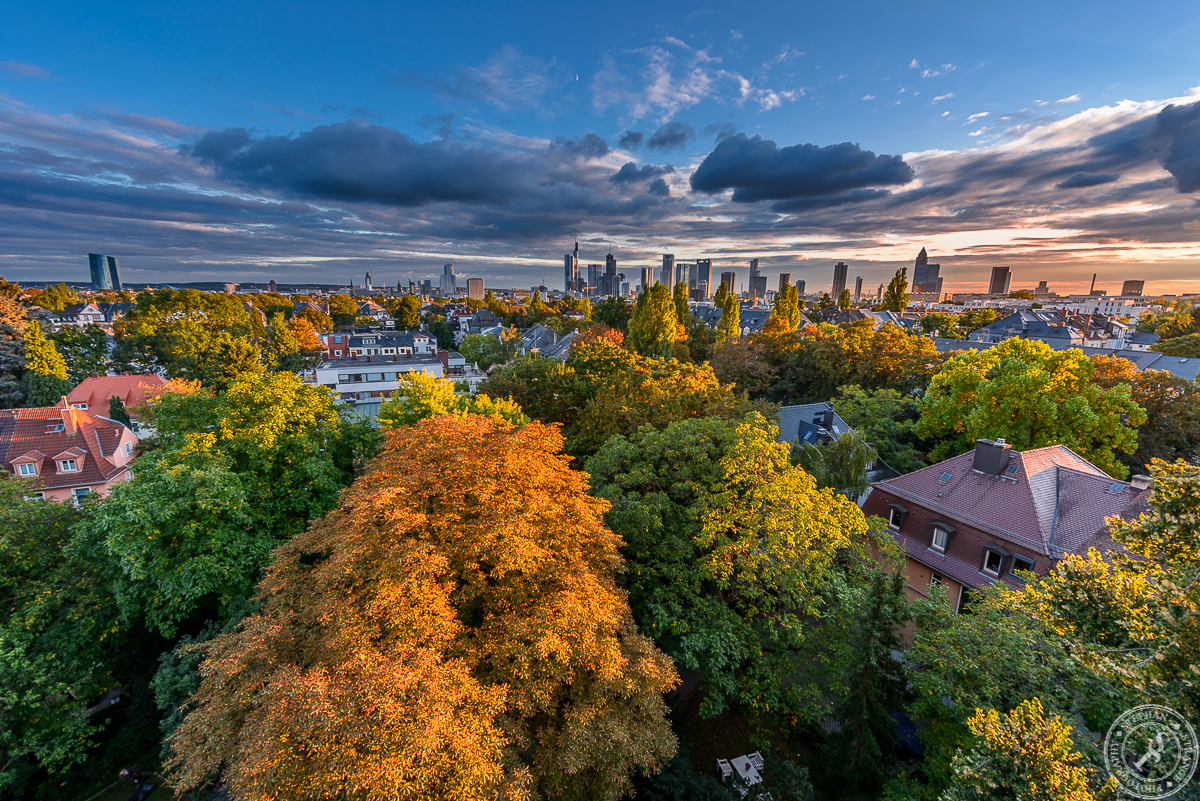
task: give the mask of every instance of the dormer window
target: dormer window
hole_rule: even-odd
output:
[[[942,524],[935,524],[932,531],[931,548],[940,553],[945,553],[947,548],[950,535],[953,531],[952,527]]]
[[[909,510],[897,504],[890,504],[889,509],[888,522],[891,527],[898,530],[902,527],[905,518]]]
[[[88,405],[85,401],[72,404],[75,408],[82,410],[88,410]]]
[[[78,470],[77,461],[74,459],[64,459],[59,461],[60,472],[77,472]]]
[[[993,550],[985,550],[982,568],[982,572],[995,577],[999,577],[1003,564],[1003,555]]]
[[[31,463],[22,463],[17,466],[19,476],[37,476],[36,465]]]

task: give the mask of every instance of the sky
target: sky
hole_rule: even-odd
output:
[[[876,3],[609,3],[8,2],[0,29],[0,274],[17,281],[87,280],[87,252],[118,256],[127,283],[204,281],[361,282],[369,269],[377,285],[437,276],[445,262],[493,287],[563,286],[562,256],[579,240],[582,264],[602,262],[610,250],[629,277],[672,252],[680,261],[706,257],[744,283],[752,257],[769,276],[787,272],[814,291],[828,289],[837,260],[872,289],[926,248],[950,291],[984,291],[992,265],[1010,266],[1015,290],[1046,280],[1059,293],[1098,287],[1116,293],[1123,279],[1145,279],[1148,293],[1200,291],[1200,2],[1144,2]]]

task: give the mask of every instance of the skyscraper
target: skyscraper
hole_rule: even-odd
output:
[[[642,267],[640,270],[640,277],[641,285],[640,290],[643,291],[652,285],[652,270],[648,267]]]
[[[615,296],[620,294],[620,287],[615,256],[611,252],[606,255],[604,272],[602,294],[608,296]]]
[[[441,289],[443,297],[450,297],[456,294],[457,290],[456,277],[454,273],[454,267],[452,263],[448,263],[444,265],[443,274],[441,277]]]
[[[678,261],[673,263],[675,264],[675,269],[674,282],[670,285],[673,290],[674,284],[683,282],[686,286],[690,284],[690,278],[694,265],[691,263]]]
[[[796,287],[798,295],[802,297],[804,296],[806,288],[806,284],[805,280],[796,280]]]
[[[782,291],[785,286],[791,284],[791,275],[787,273],[781,273],[779,277],[778,291]]]
[[[855,281],[854,298],[856,300],[862,297],[862,293],[863,279],[861,276],[857,276]]]
[[[100,254],[95,254],[89,253],[88,256],[92,287],[94,290],[106,290],[112,288],[109,271],[105,257]]]
[[[273,294],[278,293],[278,287],[277,283],[274,279],[270,279],[268,286],[268,292]]]
[[[372,276],[370,271],[367,271],[365,277],[365,289],[369,291],[373,290]]]
[[[914,293],[941,293],[942,282],[940,275],[940,264],[929,264],[926,250],[922,248],[916,259],[913,274],[913,282],[911,290]]]
[[[111,285],[112,289],[119,291],[123,290],[123,285],[120,272],[120,266],[117,257],[111,256],[107,256],[106,261]]]
[[[1012,276],[1008,266],[997,266],[992,269],[991,279],[988,293],[994,295],[1005,295],[1009,293]]]
[[[712,293],[712,259],[697,259],[692,277],[691,294],[692,299],[698,302],[706,301]]]
[[[1123,284],[1121,292],[1122,296],[1142,296],[1144,289],[1145,280],[1125,280]]]
[[[663,262],[659,280],[664,286],[673,287],[674,262],[675,258],[673,254],[664,254],[662,258]]]
[[[754,258],[749,261],[750,274],[749,285],[750,298],[761,298],[766,296],[766,277],[760,274],[759,269],[759,258]]]
[[[579,279],[578,243],[576,240],[574,253],[568,253],[564,255],[564,273],[565,291],[568,293],[576,293],[581,291]]]
[[[728,271],[720,273],[720,281],[726,285],[727,291],[731,294],[737,294],[736,277],[736,271]]]
[[[831,296],[834,300],[838,299],[846,288],[848,273],[848,265],[842,262],[838,262],[834,267],[832,292]]]
[[[579,288],[587,297],[598,295],[602,272],[601,264],[589,264],[586,268],[586,283]]]
[[[484,300],[485,294],[484,280],[481,278],[472,277],[467,279],[468,297],[472,299],[480,301]]]

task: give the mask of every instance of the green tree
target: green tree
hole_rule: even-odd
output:
[[[72,385],[69,381],[66,363],[55,347],[54,343],[45,337],[36,321],[31,321],[25,333],[26,378],[29,386],[28,402],[31,406],[40,407],[52,406],[71,390]]]
[[[634,352],[648,356],[669,357],[676,339],[677,329],[679,322],[677,310],[672,302],[671,295],[665,286],[656,283],[654,286],[640,293],[634,310],[629,322],[626,343]]]
[[[1116,459],[1114,451],[1135,452],[1137,444],[1137,427],[1147,420],[1145,411],[1132,400],[1130,387],[1122,384],[1105,390],[1090,381],[1096,365],[1078,349],[1055,351],[1041,341],[1012,338],[988,350],[960,352],[948,360],[932,380],[921,403],[922,416],[915,429],[919,436],[939,440],[931,455],[935,460],[968,450],[978,438],[1003,438],[1020,451],[1062,443],[1115,477],[1123,477],[1129,471]]]
[[[125,405],[121,398],[115,394],[110,397],[108,416],[111,419],[121,423],[128,428],[132,428],[133,424]]]
[[[862,432],[852,429],[830,441],[821,443],[805,442],[792,444],[791,459],[813,476],[820,488],[832,489],[851,500],[859,499],[870,487],[868,472],[877,457],[876,449],[869,443]]]
[[[819,490],[810,475],[788,463],[788,445],[775,442],[777,428],[754,414],[739,422],[706,418],[674,422],[661,431],[646,428],[610,439],[586,464],[596,493],[613,505],[605,520],[623,539],[629,567],[625,575],[630,601],[641,630],[654,638],[683,671],[700,672],[707,686],[702,714],[717,715],[729,704],[742,704],[744,708],[820,715],[828,711],[825,678],[796,668],[820,638],[820,619],[831,611],[829,592],[844,581],[846,562],[863,564],[868,525],[857,506],[828,490]]]
[[[942,797],[944,801],[967,801],[971,799],[994,799],[998,801],[1098,801],[1112,796],[1116,786],[1113,778],[1104,783],[1072,744],[1072,728],[1057,716],[1046,714],[1038,698],[1031,698],[1005,715],[993,710],[977,710],[968,722],[977,739],[973,748],[955,761],[955,783]]]
[[[888,466],[902,474],[912,472],[927,465],[920,453],[919,440],[913,430],[919,415],[919,399],[892,389],[865,390],[855,384],[842,387],[833,402],[835,412],[852,427],[861,431],[868,442],[874,446],[880,459]]]
[[[1130,386],[1132,399],[1146,411],[1146,421],[1137,428],[1137,450],[1132,454],[1118,453],[1118,457],[1134,473],[1143,473],[1154,458],[1170,461],[1181,459],[1193,463],[1200,454],[1200,385],[1158,370],[1139,370],[1127,359],[1114,357],[1092,357],[1097,367],[1090,380],[1104,389],[1123,384]]]
[[[1026,611],[1006,585],[973,594],[970,614],[956,614],[943,588],[932,588],[929,599],[915,603],[916,624],[912,647],[907,654],[905,672],[910,685],[910,717],[926,722],[919,735],[927,748],[922,768],[927,785],[923,797],[935,797],[954,782],[954,756],[970,746],[973,737],[967,720],[976,709],[1015,710],[1024,700],[1038,696],[1050,711],[1066,716],[1078,713],[1107,725],[1124,704],[1115,685],[1095,678],[1073,654],[1069,644],[1047,623]]]
[[[266,341],[267,331],[262,313],[258,308],[231,295],[184,290],[165,289],[139,293],[135,307],[113,325],[117,346],[112,356],[119,369],[137,373],[151,372],[189,380],[198,380],[207,386],[222,389],[243,373],[261,370],[259,344]]]
[[[512,398],[495,400],[485,394],[479,394],[473,397],[457,394],[453,383],[418,371],[412,371],[401,375],[400,380],[390,399],[381,405],[376,418],[382,427],[389,428],[413,425],[421,420],[448,415],[463,416],[470,414],[496,415],[515,425],[521,425],[529,421]]]
[[[132,479],[116,486],[110,496],[87,517],[84,525],[87,556],[109,567],[115,599],[127,615],[145,619],[148,625],[168,636],[194,615],[213,616],[244,603],[272,549],[301,530],[307,521],[334,507],[340,490],[353,478],[355,461],[375,448],[368,427],[343,421],[327,389],[305,384],[291,373],[249,373],[237,379],[223,395],[166,392],[153,397],[145,413],[157,433],[158,446],[139,458]]]
[[[844,289],[838,297],[837,302],[837,309],[849,309],[852,305],[852,297],[849,289]]]
[[[428,331],[436,340],[438,349],[445,351],[453,351],[455,347],[455,334],[443,316],[439,315],[434,315],[429,318],[428,327]]]
[[[26,359],[23,338],[29,323],[27,311],[9,294],[0,291],[0,408],[15,408],[25,404],[28,394],[28,385],[25,379],[26,369],[25,365]]]
[[[836,300],[831,297],[830,293],[823,293],[818,300],[817,309],[822,311],[832,309],[836,307]]]
[[[596,304],[591,318],[597,322],[603,323],[616,330],[627,333],[629,324],[635,308],[622,297],[608,297]]]
[[[458,347],[458,351],[468,363],[475,363],[479,369],[485,371],[497,364],[503,364],[509,361],[511,355],[505,343],[497,336],[490,334],[467,334]]]
[[[329,298],[329,314],[335,325],[352,325],[357,322],[358,310],[358,304],[353,297],[343,294],[335,294]]]
[[[741,334],[740,317],[740,301],[732,291],[727,291],[717,305],[721,310],[721,316],[718,326],[718,331],[721,337],[726,340],[738,338]],[[720,287],[725,288],[726,284],[722,283]]]
[[[1165,354],[1185,358],[1200,358],[1200,333],[1192,333],[1161,341],[1156,349]]]
[[[890,311],[900,314],[907,309],[909,295],[908,290],[907,267],[901,267],[894,275],[885,291],[884,298],[878,309],[885,311]]]
[[[1168,463],[1156,460],[1151,466],[1154,493],[1148,499],[1149,510],[1134,520],[1108,519],[1108,532],[1122,548],[1103,553],[1091,548],[1086,556],[1068,554],[1049,574],[1027,584],[1022,598],[1026,607],[1065,637],[1079,657],[1096,673],[1136,689],[1143,699],[1163,701],[1194,721],[1200,713],[1200,683],[1196,679],[1195,655],[1200,652],[1200,479],[1200,467],[1182,462]]]
[[[885,780],[896,772],[894,721],[891,714],[902,706],[905,683],[900,662],[892,656],[903,648],[900,632],[911,617],[905,591],[905,580],[899,553],[884,550],[885,560],[891,557],[888,572],[880,569],[868,571],[866,584],[846,591],[843,601],[846,631],[841,640],[848,644],[837,663],[841,689],[833,710],[833,716],[841,726],[826,738],[821,754],[822,778],[831,795],[842,797],[877,798]]]
[[[672,298],[677,322],[686,327],[690,313],[688,302],[688,288],[685,282],[681,281],[676,283],[673,289]]]
[[[772,309],[771,316],[776,317],[784,321],[790,329],[796,329],[800,323],[800,302],[798,292],[794,286],[789,283],[784,285],[776,295]],[[843,308],[848,307],[848,302]]]
[[[960,315],[960,329],[968,335],[972,332],[977,330],[996,321],[998,317],[996,310],[989,308],[969,309]]]
[[[662,695],[679,681],[670,661],[637,631],[615,579],[621,566],[616,539],[601,523],[606,504],[586,494],[586,477],[568,468],[557,430],[535,423],[516,428],[494,417],[431,419],[391,433],[385,452],[342,497],[338,508],[280,550],[260,588],[261,608],[237,630],[209,642],[191,710],[174,735],[173,781],[184,791],[200,787],[219,772],[232,795],[246,799],[357,794],[403,799],[520,797],[618,799],[630,788],[630,773],[657,771],[676,751]]]
[[[263,355],[269,368],[275,371],[297,373],[303,368],[303,358],[300,351],[300,344],[285,320],[284,314],[277,312],[271,316],[269,331],[269,339]]]
[[[35,297],[35,303],[43,308],[52,311],[63,311],[67,306],[79,303],[79,298],[75,289],[64,284],[60,283],[48,287]]]
[[[107,337],[103,329],[94,323],[83,327],[65,326],[59,331],[49,336],[66,364],[69,382],[74,387],[91,375],[105,375],[107,371],[108,353]]]
[[[947,339],[960,340],[965,337],[959,327],[959,323],[961,319],[958,315],[939,313],[929,313],[920,318],[919,325],[924,333],[931,336],[935,335]]]
[[[393,304],[392,313],[395,323],[395,327],[400,330],[414,330],[420,325],[422,305],[420,300],[417,296],[409,294],[402,297],[397,303]]]

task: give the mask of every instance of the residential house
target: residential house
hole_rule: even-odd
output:
[[[40,486],[35,493],[38,497],[79,502],[91,493],[107,495],[115,484],[129,479],[129,465],[135,456],[139,438],[123,424],[71,405],[65,399],[53,407],[0,410],[0,462],[17,477],[39,480]]]
[[[360,317],[367,317],[379,324],[385,326],[391,326],[393,323],[393,319],[388,311],[383,307],[371,300],[359,302],[357,314]]]
[[[1106,517],[1134,514],[1145,505],[1150,479],[1138,475],[1130,482],[1116,480],[1061,444],[1018,453],[1002,440],[979,440],[974,450],[911,473],[875,483],[863,505],[864,513],[886,519],[889,532],[906,555],[905,576],[909,598],[928,597],[931,586],[943,586],[956,610],[961,610],[975,590],[1000,582],[1016,588],[1023,584],[1018,571],[1043,574],[1067,554],[1084,554],[1092,546],[1105,553],[1118,547],[1105,531]]]
[[[415,355],[366,355],[359,357],[344,357],[324,361],[305,376],[305,380],[313,384],[328,387],[338,403],[353,404],[376,402],[389,397],[396,388],[403,373],[421,371],[439,379],[445,375],[446,367],[437,355],[427,353]]]
[[[883,326],[890,323],[906,331],[910,323],[902,315],[889,311],[873,311],[869,309],[851,308],[853,309],[829,309],[820,313],[825,322],[835,325],[844,325],[865,320],[870,320],[873,330],[877,330]]]
[[[370,331],[349,333],[324,333],[318,334],[325,346],[322,358],[329,360],[351,357],[374,356],[390,357],[395,356],[409,357],[423,355],[433,355],[436,351],[436,339],[426,332],[417,331],[405,332]]]
[[[521,339],[517,342],[516,349],[518,355],[539,355],[545,353],[565,361],[567,351],[577,335],[573,331],[562,335],[538,322],[524,333]]]
[[[100,325],[105,322],[105,314],[96,304],[88,302],[68,306],[59,312],[47,311],[44,316],[47,322],[55,326],[72,326],[83,327],[90,324]]]
[[[74,407],[104,417],[108,416],[111,397],[119,397],[133,420],[134,426],[140,438],[147,436],[147,431],[142,429],[137,420],[137,407],[145,400],[146,396],[155,394],[167,386],[167,380],[160,376],[151,374],[125,375],[112,376],[92,376],[85,379],[67,395],[67,402]]]

